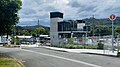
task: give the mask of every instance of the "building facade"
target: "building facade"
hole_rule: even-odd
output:
[[[86,26],[85,23],[85,21],[81,20],[63,20],[63,13],[59,12],[51,12],[50,15],[50,31],[51,45],[59,45],[61,41],[60,39],[65,38],[80,37],[84,34],[85,34],[90,30],[90,26]]]
[[[50,34],[51,42],[50,40],[52,46],[53,45],[57,45],[59,43],[58,34],[58,22],[63,21],[63,13],[57,12],[51,12],[50,15]]]

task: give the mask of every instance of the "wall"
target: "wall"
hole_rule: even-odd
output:
[[[51,26],[50,29],[50,33],[51,41],[51,45],[58,45],[59,44],[58,33],[58,22],[63,21],[63,19],[61,18],[51,18],[50,21],[51,22],[50,25]]]

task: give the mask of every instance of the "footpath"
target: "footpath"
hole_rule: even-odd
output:
[[[112,51],[108,50],[104,50],[90,49],[68,49],[62,48],[52,47],[46,46],[42,46],[42,47],[53,50],[57,51],[66,52],[80,53],[89,54],[94,54],[99,55],[112,56],[118,56],[118,52],[116,51],[114,51],[114,54]]]

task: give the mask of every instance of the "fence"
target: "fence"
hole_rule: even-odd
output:
[[[62,38],[60,39],[59,40],[59,45],[71,44],[80,45],[97,45],[99,41],[98,42],[98,38]]]

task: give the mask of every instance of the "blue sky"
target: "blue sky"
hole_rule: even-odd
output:
[[[118,16],[120,16],[120,0],[22,0],[23,4],[22,8],[19,12],[20,22],[18,25],[25,26],[37,25],[38,18],[39,20],[41,25],[47,26],[51,26],[50,25],[49,13],[53,11],[59,11],[64,13],[64,19],[82,19],[91,17],[93,15],[97,18],[107,18],[110,16],[108,15],[114,14]]]

